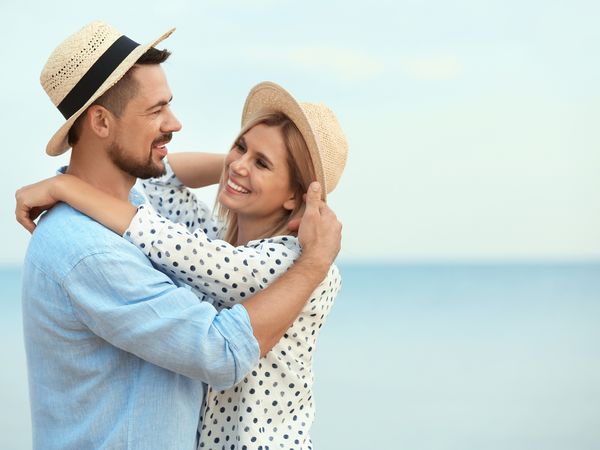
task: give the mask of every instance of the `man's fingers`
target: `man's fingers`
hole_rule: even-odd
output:
[[[321,200],[321,185],[317,182],[312,182],[310,185],[306,194],[306,213],[314,213],[319,211]]]
[[[298,231],[301,220],[301,217],[297,217],[293,219],[291,219],[288,223],[288,230],[291,231]]]
[[[330,216],[334,219],[337,219],[336,215],[332,209],[324,202],[322,202],[322,204],[320,206],[320,211],[322,215]]]

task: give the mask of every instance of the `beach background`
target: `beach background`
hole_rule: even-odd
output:
[[[315,395],[317,414],[312,435],[316,449],[505,450],[594,450],[600,448],[600,282],[600,264],[340,264],[344,286],[322,331],[315,357]],[[31,448],[25,364],[20,321],[18,270],[0,270],[3,289],[0,345],[6,369],[0,372],[0,389],[2,393],[0,448],[16,450]]]
[[[2,79],[0,120],[4,127],[4,161],[0,183],[4,243],[0,258],[0,350],[5,369],[0,372],[0,449],[17,450],[31,448],[27,386],[20,313],[20,268],[29,236],[13,222],[14,190],[53,173],[69,156],[50,158],[42,150],[62,120],[39,85],[39,73],[50,52],[62,39],[93,19],[104,19],[138,41],[147,42],[175,25],[177,32],[163,44],[174,52],[165,67],[174,96],[172,109],[184,125],[169,147],[170,151],[202,150],[225,151],[236,133],[245,95],[255,83],[269,79],[289,88],[300,100],[325,102],[336,112],[351,145],[347,169],[330,201],[344,225],[344,241],[339,260],[344,285],[319,342],[315,357],[317,418],[312,434],[316,449],[505,450],[600,450],[600,254],[600,136],[597,124],[600,113],[600,61],[598,57],[600,3],[591,1],[441,0],[308,1],[236,0],[220,3],[185,0],[120,2],[108,0],[97,6],[69,0],[46,2],[6,0],[0,1]],[[207,188],[199,195],[211,204],[215,190]]]

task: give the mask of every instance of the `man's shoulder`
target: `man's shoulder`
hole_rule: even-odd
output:
[[[143,254],[134,246],[117,234],[66,204],[59,203],[41,218],[33,234],[28,247],[25,263],[30,263],[43,270],[48,270],[55,272],[57,276],[64,275],[81,260],[94,254],[111,253],[125,257],[144,258]]]
[[[88,241],[97,243],[101,239],[109,239],[113,236],[118,239],[120,237],[99,223],[64,203],[59,203],[41,218],[31,240],[38,239],[49,239],[61,241],[67,241],[74,245],[79,243]]]

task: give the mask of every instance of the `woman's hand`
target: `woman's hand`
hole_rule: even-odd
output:
[[[34,220],[38,218],[41,213],[53,207],[56,203],[60,201],[55,195],[57,184],[63,175],[54,176],[37,183],[25,186],[16,191],[15,195],[16,201],[16,208],[15,213],[17,222],[18,222],[32,234],[36,226]]]

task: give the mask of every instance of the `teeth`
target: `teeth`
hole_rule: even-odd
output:
[[[242,193],[249,193],[249,191],[240,186],[236,184],[230,179],[228,179],[227,184],[230,187],[236,191]]]

